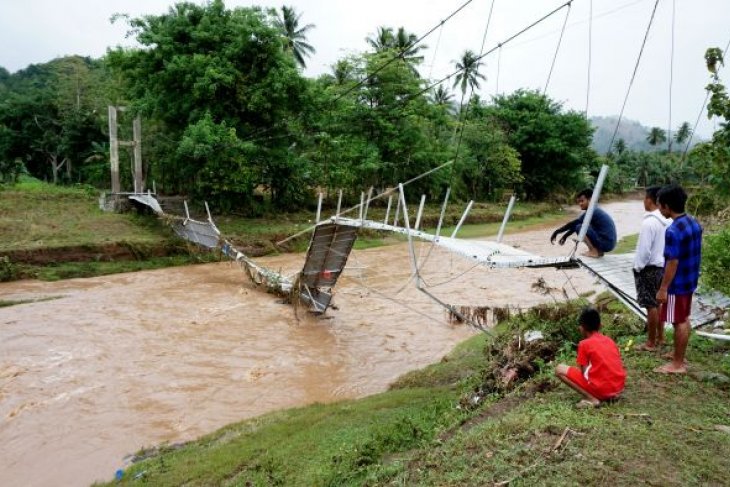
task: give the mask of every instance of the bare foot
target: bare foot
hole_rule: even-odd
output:
[[[584,252],[582,255],[586,257],[597,258],[603,257],[603,252],[593,251],[586,251],[588,252]]]
[[[674,354],[673,352],[669,352],[661,355],[662,358],[667,360],[672,361],[674,360]],[[687,363],[688,363],[686,358],[685,359],[684,357],[683,362],[686,367]]]
[[[576,408],[579,409],[585,409],[596,408],[600,406],[600,401],[592,401],[585,399],[583,399],[576,404]]]
[[[649,344],[647,342],[635,348],[639,351],[653,352],[657,352],[657,347]]]
[[[669,363],[654,369],[654,372],[658,373],[669,374],[684,374],[688,372],[685,365],[677,367],[674,363]]]

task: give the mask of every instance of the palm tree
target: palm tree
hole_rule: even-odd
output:
[[[473,93],[474,88],[479,88],[479,80],[486,80],[486,77],[478,72],[479,64],[478,56],[471,50],[466,50],[459,61],[455,61],[455,65],[458,71],[459,71],[454,82],[453,87],[460,87],[462,94],[460,104],[460,113],[464,106],[464,99],[467,87],[471,87]]]
[[[285,50],[292,53],[299,67],[306,68],[304,57],[316,53],[315,48],[306,42],[306,33],[316,25],[309,24],[299,29],[299,22],[302,14],[297,14],[293,7],[282,6],[281,11],[281,15],[277,14],[274,24],[278,28],[285,40]]]
[[[377,29],[376,35],[373,37],[367,36],[366,41],[370,46],[374,48],[376,52],[381,52],[385,50],[389,49],[393,47],[394,41],[393,29],[389,27],[381,26]]]
[[[395,33],[391,27],[379,26],[375,36],[366,38],[367,43],[377,52],[383,52],[389,50],[394,50],[400,53],[400,57],[407,63],[412,71],[417,76],[421,77],[415,66],[419,64],[424,60],[423,56],[418,55],[420,51],[427,48],[427,44],[416,45],[418,38],[415,34],[407,32],[404,27],[399,27]]]
[[[486,77],[478,72],[479,64],[478,56],[471,50],[466,50],[463,54],[460,60],[455,62],[456,67],[459,72],[455,78],[454,87],[459,86],[462,92],[462,102],[466,91],[467,87],[471,87],[472,89],[479,88],[479,80],[486,80]]]
[[[688,122],[683,122],[677,130],[674,136],[675,141],[679,144],[682,144],[689,139],[692,134],[692,130]]]
[[[627,148],[625,140],[623,138],[619,138],[616,142],[614,146],[616,151],[619,155],[623,154],[625,152]]]
[[[654,147],[663,143],[667,140],[666,133],[664,130],[658,127],[652,127],[646,139],[649,144]]]
[[[445,107],[448,112],[453,112],[454,108],[453,94],[443,87],[443,85],[438,85],[438,86],[433,93],[432,98],[433,103],[437,106]]]

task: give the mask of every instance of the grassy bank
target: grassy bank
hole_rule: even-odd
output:
[[[668,377],[651,372],[662,361],[658,356],[634,351],[641,325],[613,302],[604,308],[605,333],[615,338],[623,350],[629,377],[624,399],[596,410],[576,410],[577,395],[558,385],[551,373],[555,361],[575,361],[575,308],[536,311],[503,324],[495,339],[477,336],[459,346],[441,362],[402,377],[388,392],[358,400],[281,411],[229,426],[189,444],[140,452],[141,461],[126,469],[122,483],[160,485],[428,485],[515,485],[635,485],[640,482],[655,485],[724,485],[730,461],[725,452],[730,450],[730,383],[730,347],[693,337],[688,356],[694,375],[683,377]],[[515,337],[526,329],[542,329],[546,336],[545,345],[526,345]],[[517,382],[507,384],[497,379],[508,367],[519,370]]]
[[[56,186],[26,178],[19,185],[0,187],[0,226],[3,230],[3,237],[0,241],[0,281],[28,278],[51,280],[91,276],[213,261],[218,257],[206,251],[201,251],[176,238],[171,230],[151,215],[105,213],[98,209],[97,192],[90,188]],[[232,215],[218,215],[214,217],[223,234],[239,249],[253,257],[285,251],[304,251],[309,243],[307,234],[282,247],[277,242],[310,226],[314,217],[310,211],[296,213],[278,214],[255,219]],[[564,213],[546,203],[517,203],[513,213],[513,221],[507,229],[512,232],[564,220]],[[476,203],[460,233],[464,237],[496,235],[505,208],[503,204]],[[398,237],[363,231],[354,248],[361,249],[401,242]],[[452,231],[463,210],[462,205],[451,205],[446,213],[444,233]],[[434,229],[440,213],[437,204],[425,208],[422,220],[424,227]],[[385,208],[376,206],[370,209],[369,217],[379,221],[385,217]],[[394,208],[390,214],[391,222],[395,214]]]

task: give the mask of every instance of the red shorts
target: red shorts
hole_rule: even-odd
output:
[[[570,381],[581,389],[587,392],[592,396],[602,401],[614,398],[620,393],[605,394],[605,393],[596,389],[592,384],[587,381],[579,368],[571,366],[568,368],[567,377]]]
[[[676,294],[668,294],[666,303],[661,303],[660,314],[660,320],[667,323],[678,324],[688,321],[691,312],[692,294],[674,295]]]

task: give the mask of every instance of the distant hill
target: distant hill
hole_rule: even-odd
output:
[[[640,122],[628,119],[622,119],[620,127],[615,139],[624,139],[628,149],[635,151],[653,151],[657,149],[651,146],[646,140],[651,128],[644,126]],[[594,133],[592,147],[600,154],[605,154],[608,150],[608,146],[616,126],[618,116],[603,117],[597,116],[590,119],[591,123],[597,129]]]
[[[662,146],[652,147],[646,140],[651,128],[643,125],[637,121],[623,118],[614,142],[623,138],[628,149],[635,151],[644,151],[649,152],[666,149],[666,142]],[[597,116],[590,119],[591,123],[596,129],[593,138],[592,147],[600,154],[604,154],[608,151],[608,146],[616,126],[618,116],[613,116],[605,117]],[[692,143],[693,145],[703,141],[695,137]]]

